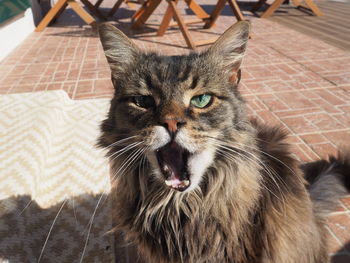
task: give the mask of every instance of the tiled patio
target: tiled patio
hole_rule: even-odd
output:
[[[317,39],[306,36],[267,19],[260,19],[245,11],[244,14],[252,21],[253,30],[247,54],[244,62],[242,80],[240,89],[248,103],[250,114],[266,122],[282,126],[290,132],[289,140],[292,144],[294,153],[303,161],[317,160],[321,157],[326,157],[328,153],[335,153],[337,148],[347,144],[349,148],[350,136],[350,51],[336,48]],[[41,33],[33,33],[14,51],[0,63],[0,94],[60,89],[64,89],[73,99],[111,97],[113,92],[109,69],[96,34],[70,10],[66,10],[53,25]],[[134,13],[124,3],[114,18],[116,25],[135,41],[137,45],[146,50],[156,50],[164,54],[179,54],[189,52],[178,28],[171,29],[162,37],[156,37],[156,31],[166,7],[164,3],[151,17],[143,30],[137,31],[130,30],[130,16]],[[332,261],[337,263],[350,262],[350,197],[342,200],[336,212],[329,217],[329,252],[336,255]],[[236,21],[228,5],[212,30],[203,30],[200,25],[191,25],[192,33],[195,39],[204,39],[219,35]],[[216,2],[215,0],[200,1],[209,13]],[[113,0],[104,0],[101,10],[105,11],[112,6]],[[192,16],[185,10],[187,17]]]

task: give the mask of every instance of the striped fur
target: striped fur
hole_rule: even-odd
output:
[[[247,118],[244,102],[237,89],[239,70],[249,33],[249,23],[241,22],[229,28],[208,51],[181,56],[166,57],[151,53],[143,53],[119,31],[110,25],[102,24],[99,29],[101,40],[112,70],[112,79],[116,90],[108,117],[101,126],[102,132],[99,143],[100,147],[108,147],[114,188],[114,213],[116,229],[124,232],[126,239],[135,244],[148,262],[173,263],[187,262],[192,263],[227,262],[236,263],[325,263],[329,261],[327,254],[323,218],[311,200],[318,199],[307,191],[305,179],[297,161],[292,157],[285,141],[286,134],[278,128],[267,127]],[[162,119],[170,114],[181,119],[184,124],[174,138],[193,155],[202,152],[206,161],[193,159],[198,169],[205,167],[204,172],[197,175],[189,191],[179,192],[166,186],[152,158],[154,152],[170,140],[162,131]],[[192,97],[199,94],[213,94],[214,99],[209,108],[195,109],[188,105]],[[155,105],[151,110],[137,108],[130,100],[134,94],[154,97]]]

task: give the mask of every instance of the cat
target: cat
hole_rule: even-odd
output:
[[[110,24],[101,24],[98,29],[101,42],[111,70],[115,92],[107,118],[101,125],[101,134],[98,145],[108,150],[113,188],[113,210],[116,230],[123,232],[127,241],[135,244],[145,260],[154,263],[219,263],[328,263],[324,217],[337,202],[337,198],[346,193],[350,183],[350,152],[346,151],[337,157],[300,166],[299,162],[293,157],[286,142],[286,133],[280,128],[267,126],[249,119],[246,113],[244,101],[239,92],[240,68],[249,37],[250,23],[243,21],[233,25],[206,51],[179,56],[165,56],[143,52],[120,31]]]

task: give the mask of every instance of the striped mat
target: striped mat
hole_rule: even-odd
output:
[[[114,237],[109,231],[112,227],[109,193],[110,189],[108,165],[103,152],[94,146],[99,133],[99,124],[106,114],[109,104],[109,100],[101,99],[78,101],[71,100],[63,90],[45,92],[4,95],[0,96],[0,262],[114,262]]]

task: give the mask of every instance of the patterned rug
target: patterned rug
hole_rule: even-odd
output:
[[[110,102],[105,99],[78,101],[72,101],[64,91],[45,92],[4,95],[0,96],[0,262],[114,262],[114,236],[109,231],[112,227],[109,196],[110,189],[108,164],[103,152],[95,147],[96,140],[99,134],[99,124],[106,114]]]

